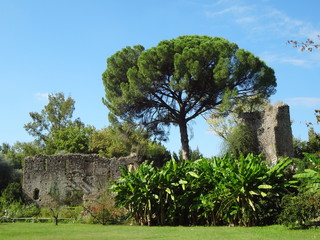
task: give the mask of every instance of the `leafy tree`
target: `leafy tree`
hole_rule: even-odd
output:
[[[90,126],[87,126],[78,119],[72,120],[72,116],[73,114],[75,101],[71,97],[65,98],[64,93],[57,93],[55,94],[48,94],[49,102],[40,113],[35,112],[31,112],[30,115],[32,122],[27,123],[24,127],[30,135],[34,136],[39,145],[43,148],[45,153],[50,154],[54,154],[58,152],[85,153],[88,153],[89,149],[89,141],[90,135],[94,132],[94,128]]]
[[[262,96],[258,95],[243,99],[239,102],[232,106],[228,103],[222,104],[214,110],[210,111],[206,120],[209,125],[211,132],[212,130],[215,134],[223,139],[222,154],[230,153],[240,157],[240,154],[247,155],[250,153],[254,153],[259,154],[257,147],[255,134],[251,126],[246,125],[241,118],[242,112],[251,113],[258,111],[263,111],[270,101]]]
[[[134,138],[130,133],[126,134],[126,130],[121,131],[119,128],[114,125],[112,125],[106,128],[95,132],[92,136],[90,143],[90,150],[93,152],[98,153],[103,156],[108,157],[115,157],[128,156],[133,150],[133,144]],[[131,129],[126,129],[129,130]]]
[[[69,96],[66,100],[63,93],[58,93],[54,94],[49,94],[48,98],[49,102],[40,113],[34,112],[30,112],[30,117],[32,118],[32,122],[27,123],[24,127],[30,135],[34,136],[41,142],[46,143],[49,134],[62,129],[66,127],[71,119],[74,109],[74,105],[75,101]]]
[[[227,134],[224,140],[224,141],[222,149],[222,153],[226,154],[227,153],[235,155],[235,156],[246,155],[253,153],[257,154],[259,151],[256,138],[255,133],[252,127],[240,122],[235,126],[231,129],[230,133]]]
[[[98,153],[103,156],[111,158],[112,157],[116,157],[127,156],[131,154],[136,154],[138,158],[142,161],[147,160],[153,161],[160,164],[170,159],[170,154],[165,147],[158,143],[150,140],[148,135],[146,131],[141,128],[136,128],[132,125],[117,123],[119,124],[114,124],[104,129],[95,132],[92,136],[90,140],[90,152]]]
[[[91,136],[95,132],[95,128],[91,126],[85,126],[80,120],[75,120],[74,122],[70,122],[65,128],[58,130],[52,133],[51,139],[47,143],[47,152],[51,152],[54,153],[58,152],[77,153],[90,153],[89,146]]]
[[[256,95],[258,96],[249,97],[245,99],[240,99],[242,100],[231,107],[229,101],[222,104],[208,113],[205,117],[208,124],[209,124],[210,130],[214,132],[218,136],[227,141],[227,137],[234,132],[235,129],[242,123],[239,115],[244,112],[250,112],[261,111],[265,109],[263,108],[269,104],[269,100],[264,98],[264,96]]]
[[[320,157],[320,134],[315,132],[314,127],[314,125],[318,125],[320,122],[320,112],[319,110],[315,110],[315,114],[317,122],[315,123],[310,122],[306,124],[309,128],[308,135],[308,141],[302,141],[298,139],[294,139],[294,147],[295,157],[300,158],[300,159],[304,158],[304,153],[311,153],[318,157]]]
[[[182,36],[175,39],[162,41],[155,47],[145,50],[143,46],[139,45],[132,47],[127,47],[116,53],[107,60],[107,68],[103,75],[103,79],[106,95],[103,103],[109,108],[111,114],[123,120],[137,122],[145,126],[154,133],[163,133],[163,127],[173,124],[179,126],[183,159],[189,158],[189,141],[187,128],[188,122],[207,111],[215,108],[224,102],[238,102],[237,100],[260,94],[264,96],[269,96],[275,92],[276,82],[274,71],[258,58],[251,53],[242,49],[239,49],[237,45],[219,37],[200,36],[194,35],[192,36]]]

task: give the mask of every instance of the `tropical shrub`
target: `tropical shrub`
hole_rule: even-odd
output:
[[[300,189],[299,187],[300,192],[305,192],[307,191],[312,192],[316,192],[320,191],[320,158],[315,157],[315,155],[304,153],[305,156],[304,161],[308,163],[307,164],[308,168],[304,169],[304,171],[296,174],[293,177],[299,180],[300,180],[301,184]]]
[[[292,162],[287,159],[282,159],[278,164],[271,168],[266,165],[261,156],[254,156],[250,153],[246,158],[242,155],[238,158],[231,155],[209,159],[201,159],[194,161],[184,161],[178,162],[174,159],[169,160],[162,168],[156,168],[149,162],[143,162],[136,171],[130,171],[122,168],[122,175],[118,181],[113,182],[113,190],[116,194],[115,199],[116,204],[127,209],[138,224],[145,225],[204,225],[224,225],[228,224],[250,226],[268,222],[262,217],[265,212],[264,206],[279,208],[281,197],[285,194],[287,189],[286,180],[283,174],[284,169]],[[275,209],[269,216],[279,211]]]
[[[304,157],[303,161],[299,161],[297,165],[299,168],[296,169],[297,173],[292,177],[298,180],[298,195],[288,195],[283,198],[282,202],[283,210],[279,218],[279,222],[283,224],[292,228],[307,228],[311,227],[315,225],[320,225],[320,159],[312,154],[304,153]]]

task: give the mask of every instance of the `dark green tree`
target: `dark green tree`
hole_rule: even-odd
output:
[[[14,173],[14,170],[11,164],[6,161],[2,155],[0,155],[0,192],[5,188],[6,188],[9,183],[12,182],[13,177]]]
[[[104,103],[109,109],[112,114],[123,120],[136,122],[145,126],[154,133],[163,133],[163,127],[173,124],[179,126],[183,158],[187,159],[189,155],[189,141],[187,128],[188,122],[207,111],[215,108],[225,101],[232,102],[240,98],[245,98],[259,94],[269,96],[275,92],[276,82],[274,71],[258,58],[251,53],[239,48],[235,43],[231,43],[224,38],[192,35],[194,36],[182,36],[175,39],[162,41],[155,47],[145,50],[143,46],[127,47],[116,53],[107,60],[107,68],[103,75],[103,81],[106,93]]]

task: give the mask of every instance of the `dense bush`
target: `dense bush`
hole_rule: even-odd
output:
[[[83,207],[84,209],[82,216],[83,216],[83,220],[88,223],[98,223],[103,225],[110,224],[120,224],[125,222],[128,218],[128,211],[125,209],[121,207],[116,207],[113,199],[109,191],[102,193],[98,199],[94,200],[93,199],[87,204]]]
[[[301,193],[296,196],[287,195],[282,199],[283,210],[279,218],[279,223],[283,224],[292,228],[308,228],[316,225],[320,226],[320,192],[314,193],[308,192],[306,193]]]
[[[315,225],[320,225],[320,159],[315,155],[307,153],[303,153],[304,157],[302,160],[298,159],[295,160],[294,163],[296,174],[292,175],[297,181],[297,186],[298,194],[292,195],[288,195],[283,198],[282,203],[283,210],[279,218],[279,222],[287,226],[294,228],[306,228],[311,227]]]
[[[114,182],[113,190],[117,193],[115,200],[118,205],[128,209],[137,223],[143,225],[223,225],[227,224],[249,226],[266,223],[273,223],[263,218],[272,216],[279,211],[281,197],[286,193],[286,180],[282,173],[291,162],[287,159],[283,159],[272,168],[268,168],[261,156],[248,155],[247,157],[241,156],[237,158],[230,155],[226,155],[220,158],[216,157],[211,159],[200,159],[196,161],[184,161],[178,162],[173,159],[169,161],[161,168],[155,168],[152,164],[144,161],[136,171],[122,170],[122,175],[118,181]]]
[[[20,183],[12,182],[14,183],[10,183],[2,192],[0,196],[0,202],[2,207],[8,206],[13,203],[16,202],[22,202],[22,187]]]
[[[4,157],[0,155],[0,192],[7,187],[7,185],[11,182],[12,182],[14,174],[14,170],[12,165],[4,159]]]

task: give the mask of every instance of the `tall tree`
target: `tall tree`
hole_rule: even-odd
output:
[[[29,112],[31,119],[32,117],[32,122],[25,124],[24,127],[29,134],[37,138],[41,142],[46,142],[49,134],[58,130],[65,128],[71,119],[73,114],[75,101],[70,97],[66,99],[63,93],[60,92],[55,94],[49,94],[48,98],[49,102],[40,113],[36,112]]]
[[[126,121],[134,121],[144,125],[157,134],[165,127],[171,124],[179,126],[183,158],[187,160],[189,153],[189,141],[187,127],[188,122],[207,111],[215,108],[224,102],[232,102],[237,99],[260,94],[267,97],[275,92],[276,82],[274,71],[258,58],[251,53],[239,48],[235,43],[231,43],[223,38],[194,35],[190,36],[182,36],[175,39],[162,41],[155,47],[145,50],[141,45],[125,48],[117,52],[107,60],[107,68],[103,75],[103,81],[106,93],[104,102],[112,114]]]
[[[54,154],[58,152],[81,153],[89,153],[89,143],[90,137],[96,130],[91,126],[87,126],[78,118],[72,121],[73,112],[75,108],[74,106],[75,102],[71,97],[66,98],[63,93],[59,93],[53,94],[49,94],[48,100],[49,100],[48,104],[42,109],[40,113],[36,112],[30,112],[30,117],[32,118],[32,122],[27,123],[24,127],[28,132],[28,133],[36,138],[36,142],[41,146],[46,154]]]

